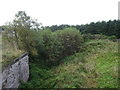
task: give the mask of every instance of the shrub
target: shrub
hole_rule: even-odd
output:
[[[43,31],[39,31],[39,36],[37,37],[41,40],[38,40],[42,42],[42,44],[36,48],[38,48],[38,51],[41,58],[42,56],[44,61],[43,62],[50,65],[52,63],[58,61],[58,59],[59,59],[61,54],[60,53],[62,49],[61,42],[59,42],[58,37],[55,35],[57,34],[55,34],[49,30],[41,30]]]
[[[101,39],[107,39],[108,37],[104,35],[100,34],[84,34],[83,36],[84,40],[94,39],[98,39],[96,40]]]
[[[31,60],[34,62],[36,61],[32,60],[33,59],[36,57],[37,57],[36,62],[39,58],[39,62],[42,63],[49,65],[51,65],[55,64],[55,65],[59,63],[60,59],[64,58],[63,57],[71,55],[82,50],[82,46],[83,38],[80,32],[75,28],[66,28],[66,29],[53,32],[49,30],[38,30],[40,31],[31,30],[25,28],[21,28],[23,27],[17,29],[18,37],[18,42],[17,42],[13,39],[16,37],[12,36],[13,40],[12,41],[9,37],[11,43],[12,42],[14,41],[17,46],[19,43],[19,49],[29,52],[30,58],[33,57]],[[6,35],[8,35],[7,33]]]
[[[84,34],[83,37],[85,41],[92,40],[101,40],[106,39],[114,41],[116,41],[117,37],[113,35],[114,36],[108,36],[100,34]]]
[[[82,36],[79,31],[75,28],[66,28],[66,29],[54,32],[56,33],[58,37],[60,42],[62,43],[63,49],[62,55],[63,57],[66,56],[74,54],[76,52],[80,51],[82,46],[83,39]]]
[[[113,35],[114,36],[109,36],[108,39],[111,40],[116,41],[117,37]]]
[[[83,40],[82,36],[78,30],[74,28],[66,28],[66,29],[53,32],[49,30],[45,30],[39,31],[39,34],[38,39],[39,37],[41,42],[42,40],[41,48],[42,46],[41,51],[38,47],[39,51],[38,51],[40,56],[43,57],[44,57],[44,61],[43,62],[49,65],[58,64],[61,58],[65,57],[66,56],[71,55],[81,50],[82,48],[82,44]]]

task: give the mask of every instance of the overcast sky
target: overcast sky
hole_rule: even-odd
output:
[[[39,22],[43,24],[44,26],[51,25],[69,24],[72,25],[80,24],[84,24],[92,22],[100,21],[104,20],[105,21],[111,20],[118,19],[118,1],[120,1],[120,0],[1,0],[0,3],[0,25],[2,25],[6,22],[13,20],[15,15],[18,11],[26,11],[27,14],[33,18],[37,19],[38,21]]]

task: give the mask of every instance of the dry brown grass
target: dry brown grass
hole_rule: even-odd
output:
[[[1,55],[2,59],[1,60],[3,68],[4,67],[8,66],[12,61],[20,56],[22,56],[20,55],[24,53],[24,52],[20,50],[19,50],[15,47],[10,44],[12,43],[2,40],[3,37],[1,37],[1,42],[0,40],[1,44],[0,42],[1,50]]]

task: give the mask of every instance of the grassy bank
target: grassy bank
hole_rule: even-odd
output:
[[[85,51],[81,52],[82,53],[77,53],[71,56],[65,57],[65,58],[61,60],[61,62],[59,66],[56,66],[51,69],[43,69],[39,67],[39,65],[31,63],[30,68],[30,78],[28,82],[29,83],[24,83],[19,87],[24,88],[92,88],[90,87],[99,88],[117,88],[118,86],[118,70],[118,53],[117,48],[118,50],[117,44],[118,43],[107,40],[90,40],[86,42],[85,43],[85,47],[86,45]]]
[[[12,45],[11,46],[11,42],[6,41],[3,36],[2,38],[1,36],[0,40],[1,38],[0,43],[1,53],[2,59],[1,61],[2,65],[3,69],[4,68],[10,64],[13,60],[21,56],[24,52],[24,51],[18,49]]]

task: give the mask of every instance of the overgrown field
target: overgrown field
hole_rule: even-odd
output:
[[[29,83],[21,83],[23,84],[19,87],[22,88],[93,88],[91,87],[98,88],[117,88],[118,86],[118,54],[119,56],[117,42],[110,41],[106,39],[104,40],[89,40],[84,43],[85,49],[83,52],[74,54],[75,55],[68,56],[61,60],[60,64],[51,68],[41,68],[39,64],[33,63],[30,64],[30,78],[28,82]]]
[[[4,30],[2,31],[3,37],[2,47],[3,53],[2,52],[3,65],[7,65],[13,60],[24,52],[28,52],[29,54],[30,73],[30,77],[27,83],[23,83],[21,80],[21,84],[20,88],[93,88],[117,88],[118,86],[118,57],[120,53],[118,53],[118,45],[117,41],[120,37],[119,33],[120,21],[116,21],[102,22],[92,23],[84,25],[63,25],[57,26],[57,25],[49,27],[44,27],[39,23],[26,14],[25,11],[20,11],[15,15],[15,19],[7,24],[2,26]]]

